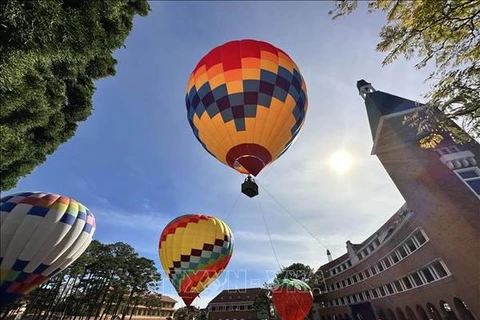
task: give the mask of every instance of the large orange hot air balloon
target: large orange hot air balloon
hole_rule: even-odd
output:
[[[302,281],[294,279],[293,280],[287,279],[283,279],[280,283],[276,285],[272,291],[272,299],[276,310],[282,320],[304,320],[311,308],[313,303],[313,296],[310,287]]]
[[[162,266],[170,281],[187,306],[205,289],[223,272],[231,258],[233,250],[233,235],[226,223],[219,219],[211,216],[198,214],[190,214],[181,216],[173,220],[164,228],[159,241],[159,254]]]
[[[186,97],[187,116],[193,132],[204,148],[212,155],[226,165],[243,174],[256,176],[266,167],[282,155],[292,144],[303,125],[307,109],[307,95],[305,83],[297,65],[284,51],[266,42],[254,40],[242,40],[228,42],[213,49],[200,60],[194,69],[188,82]]]

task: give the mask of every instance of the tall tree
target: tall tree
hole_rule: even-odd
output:
[[[78,124],[88,118],[92,111],[92,97],[95,90],[94,81],[103,78],[114,75],[116,62],[113,56],[113,51],[123,46],[132,28],[133,20],[136,15],[146,16],[150,8],[147,0],[94,0],[88,1],[66,0],[61,1],[39,0],[34,1],[18,0],[5,0],[0,2],[0,154],[0,190],[7,190],[14,187],[20,178],[28,174],[37,166],[43,163],[50,154],[75,134]]]
[[[260,293],[256,295],[254,299],[253,308],[261,315],[269,320],[274,320],[279,318],[275,313],[270,291],[272,286],[271,284],[264,284],[264,290],[260,291]]]
[[[435,147],[448,135],[460,144],[480,138],[480,0],[430,0],[414,1],[392,0],[368,0],[368,12],[381,11],[386,14],[387,22],[380,31],[381,41],[377,44],[376,51],[388,53],[381,64],[387,65],[401,56],[410,59],[416,56],[419,60],[415,67],[420,69],[433,62],[436,69],[426,80],[433,80],[432,89],[424,95],[428,101],[423,112],[418,112],[405,116],[405,124],[417,129],[421,146],[425,148]],[[335,19],[351,13],[357,9],[357,0],[336,0],[334,9],[329,12]],[[451,120],[456,120],[467,133],[463,133]]]

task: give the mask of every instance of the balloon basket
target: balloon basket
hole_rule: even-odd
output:
[[[258,195],[258,186],[250,175],[245,180],[243,184],[242,182],[241,189],[242,193],[243,193],[249,197],[252,198]]]

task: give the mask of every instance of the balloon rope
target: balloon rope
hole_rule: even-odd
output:
[[[234,203],[227,214],[224,219],[224,222],[227,222],[227,220],[233,211],[237,204],[240,197],[241,192],[240,191],[237,195],[236,199]]]
[[[273,243],[265,217],[259,198],[257,196],[257,202],[259,206],[260,210],[263,220],[265,227],[270,243],[271,246],[277,263],[280,270],[282,267],[280,263],[274,247]]]
[[[310,235],[326,248],[328,248],[314,235],[297,219],[267,190],[261,185],[259,184],[260,187],[281,207],[288,213],[288,215],[304,228]],[[365,278],[362,282],[368,287],[372,290],[375,290],[375,287],[370,284],[370,280]],[[395,305],[392,300],[393,300],[391,296],[389,295],[390,296],[382,297],[382,299],[384,298],[393,306]],[[356,272],[360,271],[353,266],[351,269],[352,271]],[[333,257],[334,255],[335,257],[334,253],[330,251]],[[328,288],[324,288],[329,292]]]
[[[301,226],[316,240],[326,249],[328,249],[329,248],[311,232],[310,232],[308,228],[304,225],[289,212],[272,194],[261,185],[257,183],[278,205],[283,208],[286,213]],[[332,256],[336,256],[332,253],[334,252],[331,252]]]

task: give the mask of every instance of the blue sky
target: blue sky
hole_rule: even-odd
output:
[[[98,228],[94,237],[104,243],[123,241],[132,245],[140,254],[156,261],[160,270],[157,248],[159,236],[164,226],[176,216],[188,213],[203,213],[225,218],[231,209],[227,221],[235,235],[235,247],[233,257],[225,274],[193,303],[202,307],[222,289],[259,286],[273,276],[279,265],[301,262],[316,268],[327,261],[324,244],[337,257],[345,253],[345,241],[361,242],[373,232],[403,204],[403,200],[376,157],[370,154],[372,142],[364,105],[356,87],[356,81],[363,78],[379,90],[418,100],[429,87],[424,83],[428,70],[416,71],[412,62],[401,59],[385,68],[380,65],[385,54],[374,51],[379,39],[378,32],[386,20],[382,14],[369,14],[362,10],[334,22],[328,14],[332,2],[168,2],[154,1],[149,16],[136,19],[125,48],[114,52],[118,63],[116,76],[98,81],[92,116],[79,126],[76,136],[63,145],[31,174],[20,181],[16,188],[8,192],[35,190],[58,193],[74,198],[89,207],[96,217]],[[239,194],[242,176],[210,156],[195,139],[187,121],[184,97],[188,78],[198,60],[212,48],[225,42],[244,38],[253,38],[269,42],[285,50],[298,65],[306,81],[309,99],[309,108],[304,127],[295,144],[258,178],[258,183],[267,190],[254,199]],[[328,158],[337,150],[345,150],[354,157],[352,170],[340,175],[328,165]],[[179,300],[163,271],[162,292]],[[273,253],[257,200],[264,211],[278,260]],[[289,211],[294,220],[276,201]]]

